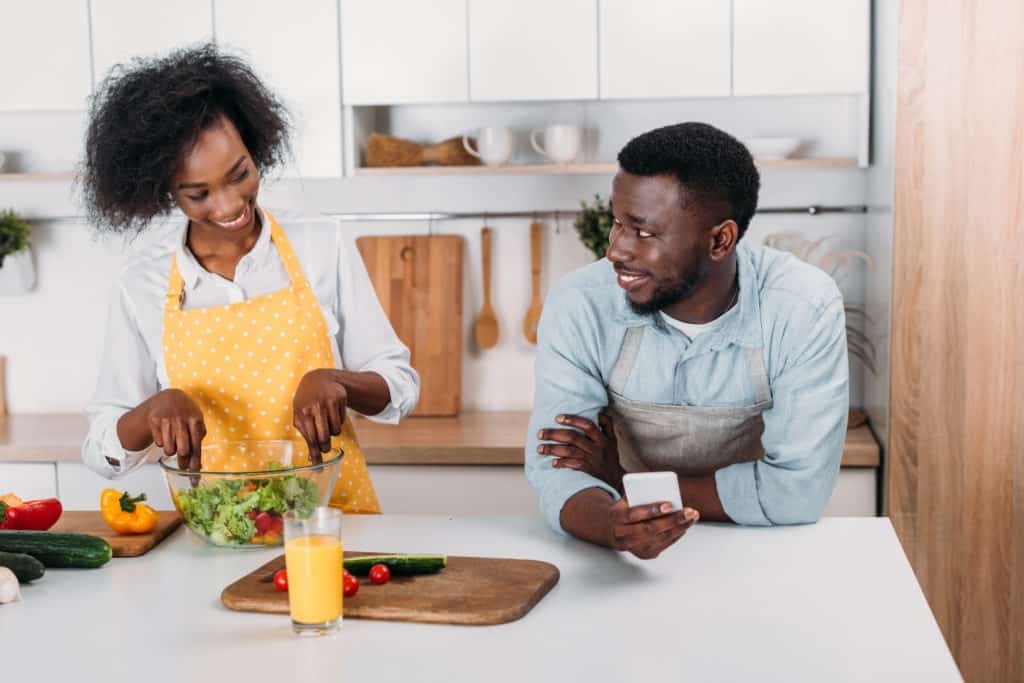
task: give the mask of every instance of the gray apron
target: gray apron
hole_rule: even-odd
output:
[[[646,325],[628,329],[610,380],[609,389],[609,410],[614,419],[620,462],[626,472],[673,470],[683,476],[705,475],[731,464],[757,460],[765,456],[761,440],[764,429],[762,412],[771,408],[773,404],[761,349],[749,350],[748,362],[755,391],[754,405],[739,407],[706,407],[647,403],[626,399],[623,394],[634,368]]]

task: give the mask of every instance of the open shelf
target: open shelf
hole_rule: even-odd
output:
[[[618,168],[617,163],[611,162],[596,163],[507,165],[503,166],[423,166],[401,167],[362,167],[355,169],[355,176],[398,176],[421,175],[499,175],[522,174],[551,175],[585,175],[614,174]],[[799,159],[759,160],[755,164],[762,169],[809,169],[832,168],[857,168],[857,160],[853,158],[801,158]]]

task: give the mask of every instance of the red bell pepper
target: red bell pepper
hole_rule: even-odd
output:
[[[62,504],[55,498],[23,502],[21,505],[13,506],[4,501],[0,501],[0,529],[45,531],[52,527],[62,514]]]

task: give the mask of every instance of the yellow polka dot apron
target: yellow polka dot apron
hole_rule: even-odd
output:
[[[254,439],[293,441],[294,464],[309,464],[307,443],[293,425],[292,399],[302,377],[311,370],[334,367],[327,327],[317,300],[283,231],[269,213],[265,213],[271,237],[291,280],[287,288],[230,305],[182,311],[184,284],[175,259],[171,265],[163,322],[164,361],[171,386],[185,391],[202,410],[207,433],[202,446]],[[332,445],[344,452],[339,477],[329,504],[351,513],[380,513],[379,504],[350,417],[346,414],[341,434],[332,439]],[[203,469],[211,471],[242,471],[241,450],[231,454],[225,449],[211,449],[203,454]]]

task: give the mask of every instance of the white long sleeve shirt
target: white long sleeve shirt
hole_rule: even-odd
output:
[[[288,287],[290,278],[272,241],[266,220],[254,248],[239,261],[233,281],[205,270],[186,246],[187,220],[183,219],[163,227],[166,239],[156,239],[125,264],[113,290],[96,393],[87,408],[89,430],[81,451],[84,464],[109,479],[124,475],[145,462],[145,452],[125,451],[115,429],[120,417],[156,393],[170,387],[162,352],[163,316],[172,257],[176,258],[185,285],[183,309],[196,309],[236,303]],[[328,329],[336,368],[380,373],[389,388],[391,401],[378,415],[369,416],[373,421],[395,424],[415,407],[419,394],[419,376],[410,365],[410,352],[395,333],[378,300],[353,238],[343,230],[339,222],[326,216],[271,210],[292,246],[322,310]]]

